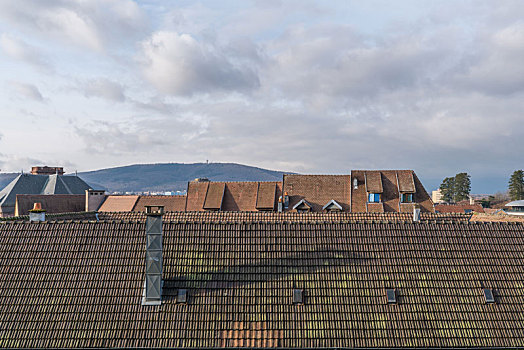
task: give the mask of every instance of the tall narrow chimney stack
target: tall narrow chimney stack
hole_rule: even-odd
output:
[[[144,287],[142,305],[161,305],[162,301],[162,289],[163,283],[162,279],[163,265],[163,258],[162,251],[163,241],[162,216],[164,212],[164,206],[146,206],[146,263]]]

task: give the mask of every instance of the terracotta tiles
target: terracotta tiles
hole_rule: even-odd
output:
[[[186,196],[182,195],[177,195],[173,196],[139,196],[138,201],[132,211],[136,211],[145,212],[145,205],[159,205],[164,206],[164,211],[185,211]]]
[[[38,202],[42,204],[42,209],[45,209],[47,213],[61,213],[80,212],[85,211],[86,206],[85,203],[85,195],[67,194],[34,195],[28,194],[20,194],[16,196],[15,215],[28,215],[29,210],[33,209],[33,204]]]
[[[186,211],[204,211],[204,204],[206,197],[207,191],[209,186],[209,182],[197,182],[193,181],[188,183],[186,199]]]
[[[448,222],[439,223],[363,222],[272,222],[216,223],[186,222],[164,222],[164,296],[162,306],[141,306],[144,273],[145,223],[126,222],[0,223],[0,346],[4,348],[137,347],[216,348],[222,347],[345,348],[429,347],[436,348],[502,348],[521,347],[524,343],[524,224]],[[292,305],[292,290],[297,288],[306,291],[305,305]],[[173,296],[178,289],[187,289],[188,304],[178,304]],[[396,288],[397,304],[386,304],[386,288]],[[483,288],[493,288],[496,304],[485,304]]]
[[[472,211],[480,213],[484,213],[484,209],[481,205],[477,204],[469,205],[471,204],[437,204],[439,205],[435,205],[435,210],[440,213],[465,213],[472,212]]]
[[[164,221],[173,222],[277,222],[281,221],[286,222],[344,222],[367,221],[394,222],[408,222],[413,220],[413,213],[360,213],[338,212],[329,213],[315,212],[306,213],[286,212],[282,213],[272,212],[166,212],[163,217]],[[473,214],[437,214],[424,212],[426,213],[421,213],[421,221],[426,222],[468,222]],[[131,212],[127,213],[117,212],[115,213],[98,213],[99,220],[104,220],[145,221],[145,216],[143,213]]]
[[[108,196],[99,209],[100,212],[125,212],[132,211],[139,197],[135,195],[112,195]]]
[[[399,191],[402,192],[413,193],[416,191],[415,186],[415,184],[413,176],[413,171],[409,170],[400,170],[396,172],[398,177],[398,183]]]
[[[365,177],[366,189],[368,193],[381,193],[383,192],[383,188],[381,172],[379,171],[365,171],[364,173]]]
[[[229,182],[227,183],[222,183],[225,189],[221,210],[226,211],[256,211],[256,205],[258,186],[258,182]]]
[[[225,183],[215,182],[210,182],[208,187],[204,204],[203,208],[209,210],[220,210],[222,206],[222,202],[224,197],[225,187]]]
[[[261,210],[274,210],[276,207],[275,203],[277,199],[276,194],[277,184],[274,182],[259,182],[258,187],[256,203],[256,209]]]
[[[350,175],[299,175],[285,174],[283,178],[283,192],[287,192],[289,196],[289,208],[292,208],[304,198],[311,206],[313,212],[321,212],[323,207],[333,199],[342,206],[344,211],[349,211],[350,205]]]

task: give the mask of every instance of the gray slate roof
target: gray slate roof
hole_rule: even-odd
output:
[[[78,176],[45,175],[20,174],[10,183],[6,187],[0,191],[0,207],[4,213],[14,211],[17,194],[84,194],[86,190],[91,187]]]

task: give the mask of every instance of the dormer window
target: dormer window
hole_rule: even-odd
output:
[[[401,196],[401,203],[413,203],[413,193],[402,193]]]
[[[379,193],[369,193],[368,196],[368,202],[371,203],[380,203],[381,199],[381,194]]]

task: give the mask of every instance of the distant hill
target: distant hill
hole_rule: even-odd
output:
[[[187,182],[199,177],[205,177],[212,181],[281,181],[283,172],[275,171],[233,163],[201,163],[189,164],[170,163],[166,164],[150,164],[134,165],[104,169],[94,171],[78,173],[81,178],[96,189],[105,189],[111,192],[132,192],[155,191],[184,191],[187,187]]]

